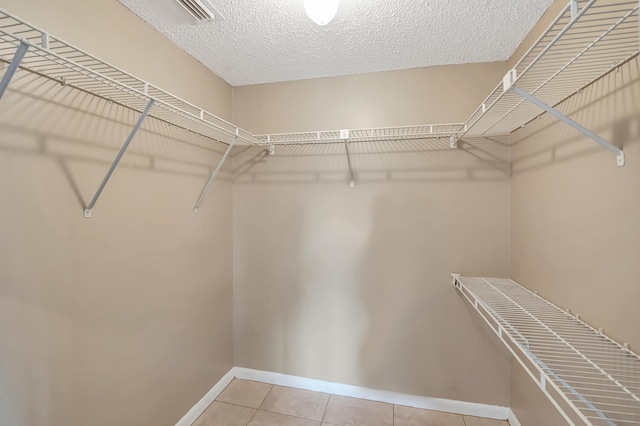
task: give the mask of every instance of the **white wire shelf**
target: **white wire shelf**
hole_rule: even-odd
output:
[[[221,142],[229,144],[238,136],[238,143],[255,144],[259,142],[252,134],[190,103],[91,55],[0,9],[0,64],[9,63],[22,42],[30,46],[19,67],[54,80],[142,112],[152,98],[156,101],[149,115]]]
[[[494,278],[462,277],[453,273],[455,286],[475,308],[561,413],[569,425],[612,426],[640,425],[640,356],[614,341],[585,323],[511,280]]]
[[[513,69],[515,73],[508,77],[515,86],[533,95],[548,105],[554,106],[625,62],[638,55],[640,47],[638,24],[638,0],[581,0],[569,2],[559,15]],[[474,112],[466,122],[468,134],[476,136],[506,134],[513,132],[541,114],[541,109],[528,102],[501,83]]]
[[[452,123],[448,124],[441,124],[395,127],[337,130],[272,134],[256,135],[256,137],[262,144],[285,145],[322,144],[353,142],[369,142],[439,138],[459,137],[465,130],[465,123]]]

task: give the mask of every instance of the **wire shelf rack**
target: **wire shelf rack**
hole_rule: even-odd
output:
[[[640,425],[640,356],[621,345],[572,315],[509,279],[464,277],[453,273],[453,284],[476,309],[556,407],[570,425],[615,426]]]
[[[157,118],[221,142],[229,144],[237,135],[239,143],[255,145],[259,142],[252,134],[196,106],[157,87],[93,56],[0,9],[0,64],[9,63],[21,44],[30,46],[21,63],[21,68],[120,104],[142,112],[152,98],[155,102],[150,115]]]
[[[395,127],[321,131],[256,135],[262,144],[286,145],[319,144],[353,142],[369,142],[403,140],[459,137],[465,130],[465,123],[452,123],[448,124],[441,124]]]
[[[505,78],[510,80],[509,84],[501,83],[474,112],[466,122],[468,134],[478,136],[485,135],[508,134],[523,126],[541,114],[541,110],[509,89],[512,84],[552,106],[556,105],[622,64],[638,55],[640,46],[638,24],[638,0],[604,0],[574,1],[569,2],[558,16]]]

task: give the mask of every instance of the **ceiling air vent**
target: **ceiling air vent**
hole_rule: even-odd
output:
[[[202,22],[218,20],[223,20],[224,18],[216,8],[207,0],[176,0],[185,10],[199,22]]]

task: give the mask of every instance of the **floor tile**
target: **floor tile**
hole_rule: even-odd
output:
[[[255,409],[214,401],[205,411],[193,424],[192,426],[246,426],[249,421],[256,411]]]
[[[465,426],[463,416],[459,415],[435,411],[419,409],[415,408],[395,405],[394,410],[394,426]]]
[[[490,419],[475,417],[468,416],[464,416],[464,421],[465,419],[466,426],[509,426],[509,423],[505,420],[498,420]]]
[[[325,409],[329,398],[329,394],[278,386],[274,386],[271,390],[260,407],[261,410],[299,417],[318,421],[322,420]]]
[[[258,408],[261,404],[272,387],[272,385],[253,381],[234,379],[216,399],[219,401],[252,408]]]
[[[319,426],[321,422],[286,415],[258,410],[250,422],[248,426]]]
[[[380,426],[393,425],[393,405],[379,402],[358,399],[334,395],[331,395],[323,421],[327,423],[344,426]]]

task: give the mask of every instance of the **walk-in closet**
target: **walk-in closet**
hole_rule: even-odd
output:
[[[0,426],[640,426],[640,1],[632,0],[365,1],[361,0],[0,0]]]

